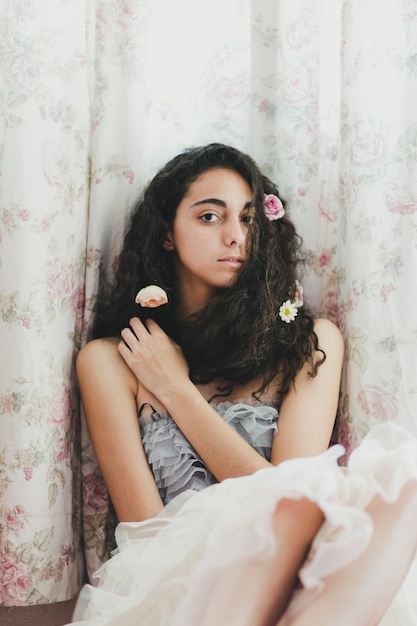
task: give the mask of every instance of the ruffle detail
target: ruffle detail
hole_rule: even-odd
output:
[[[155,411],[150,415],[139,418],[144,449],[162,499],[165,504],[169,503],[173,498],[188,489],[198,492],[217,481],[180,430],[174,421],[166,412],[160,413]],[[271,453],[272,439],[276,432],[278,413],[277,409],[271,405],[244,402],[232,403],[227,401],[211,405],[222,418],[248,443],[263,457],[269,461]]]
[[[244,477],[228,479],[213,485],[198,493],[188,490],[170,502],[158,516],[144,522],[119,524],[116,534],[119,551],[97,571],[99,589],[87,586],[82,590],[74,618],[79,626],[195,626],[200,623],[206,599],[212,592],[222,570],[232,565],[266,557],[276,548],[272,527],[273,514],[280,499],[305,497],[315,502],[324,511],[325,521],[312,546],[308,557],[300,573],[303,588],[295,594],[281,626],[323,589],[325,578],[353,560],[366,548],[374,530],[372,520],[366,511],[367,505],[377,493],[387,501],[395,501],[406,481],[417,480],[417,441],[400,428],[388,423],[371,432],[362,442],[351,457],[348,471],[338,465],[338,460],[345,450],[338,444],[317,457],[293,459]],[[394,602],[393,609],[400,621],[390,622],[390,609],[381,624],[385,625],[417,626],[417,616]],[[410,568],[415,581],[416,568]],[[409,579],[409,589],[414,581]]]

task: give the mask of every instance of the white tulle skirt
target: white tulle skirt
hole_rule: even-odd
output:
[[[396,500],[403,485],[411,479],[417,480],[417,441],[403,430],[389,423],[372,430],[350,457],[348,469],[339,467],[338,458],[345,452],[339,444],[317,457],[294,459],[245,477],[225,480],[198,493],[188,491],[175,498],[157,517],[140,523],[120,523],[116,530],[117,552],[96,573],[97,586],[87,585],[82,589],[72,623],[87,626],[195,626],[199,624],[220,572],[231,565],[269,556],[275,548],[272,520],[277,503],[283,498],[307,498],[317,503],[325,515],[325,521],[314,541],[307,559],[300,572],[301,588],[294,595],[283,624],[323,589],[325,577],[337,571],[357,557],[366,547],[373,533],[373,523],[365,509],[376,493],[389,503]],[[417,581],[417,564],[413,562],[406,580],[382,621],[382,626],[417,626],[417,586],[414,593],[413,580]]]

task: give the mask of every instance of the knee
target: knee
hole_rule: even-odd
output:
[[[284,498],[277,503],[274,514],[274,523],[282,525],[284,524],[288,525],[292,528],[318,528],[323,521],[324,517],[323,512],[317,504],[304,497],[298,499]]]

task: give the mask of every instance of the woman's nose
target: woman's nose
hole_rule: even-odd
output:
[[[244,224],[239,220],[234,220],[229,222],[226,227],[225,237],[225,241],[227,245],[236,245],[241,246],[245,242],[246,236],[246,229]]]

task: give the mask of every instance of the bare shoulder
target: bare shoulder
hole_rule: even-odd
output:
[[[106,359],[118,358],[118,351],[117,347],[119,340],[113,337],[109,338],[94,339],[88,342],[82,347],[77,357],[77,369],[87,366],[91,366],[102,359]]]
[[[343,356],[344,350],[344,340],[342,334],[337,326],[331,320],[324,318],[317,318],[314,322],[314,329],[319,341],[319,347],[326,352],[329,350],[335,353],[339,353]]]
[[[137,380],[132,372],[128,367],[118,351],[119,338],[113,337],[96,339],[88,342],[81,348],[76,361],[76,370],[78,379],[81,385],[87,379],[90,383],[95,379],[100,380],[101,384],[105,381],[112,385],[116,382],[119,384],[126,385],[134,392],[137,390]]]

